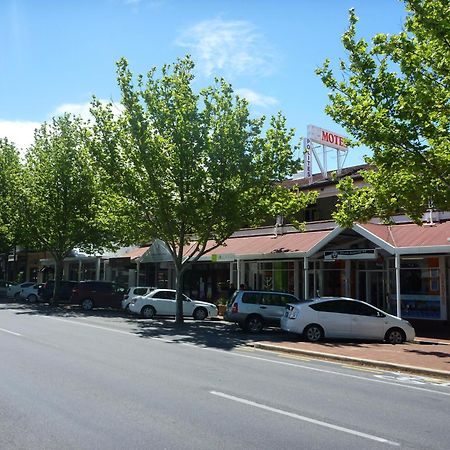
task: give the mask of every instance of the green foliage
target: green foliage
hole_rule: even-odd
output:
[[[86,251],[100,250],[109,245],[113,238],[108,223],[108,217],[105,211],[106,199],[100,189],[99,175],[89,152],[90,130],[81,119],[66,114],[53,120],[50,124],[45,123],[36,131],[34,144],[28,150],[22,179],[23,207],[25,215],[26,239],[24,243],[31,249],[50,251],[56,263],[55,285],[61,275],[61,267],[63,259],[68,256],[72,248],[80,248]]]
[[[364,178],[371,186],[360,191],[354,189],[346,182],[342,183],[341,209],[334,218],[341,224],[349,225],[354,221],[368,220],[372,216],[379,216],[388,221],[390,216],[399,211],[404,211],[419,224],[431,201],[436,209],[448,210],[450,206],[450,7],[448,0],[407,0],[406,5],[409,12],[402,32],[395,35],[379,34],[373,37],[371,45],[364,40],[356,38],[357,16],[350,9],[350,27],[343,35],[342,42],[348,54],[348,61],[341,61],[340,66],[343,77],[342,82],[336,79],[328,61],[316,72],[331,91],[329,95],[331,103],[326,107],[326,112],[346,128],[356,141],[373,149],[373,156],[366,160],[376,166],[377,171],[365,171]]]
[[[15,146],[6,139],[0,139],[0,252],[8,252],[12,246],[20,240],[19,232],[20,216],[21,211],[19,198],[19,183],[22,171],[22,166],[20,160],[19,153]]]
[[[118,83],[122,94],[123,113],[115,117],[112,104],[106,107],[94,100],[92,111],[96,119],[94,155],[105,174],[106,181],[122,200],[123,221],[132,225],[123,239],[145,242],[158,238],[166,243],[172,255],[177,272],[178,288],[185,267],[205,253],[207,241],[212,238],[219,246],[235,231],[243,226],[260,224],[268,214],[294,214],[308,203],[313,197],[280,188],[276,183],[298,170],[299,162],[293,159],[291,141],[295,131],[286,127],[286,119],[280,114],[271,118],[269,128],[264,132],[265,118],[250,118],[247,101],[235,96],[230,85],[224,79],[216,79],[215,84],[196,93],[192,88],[194,63],[188,56],[172,65],[164,65],[158,79],[155,67],[147,73],[147,77],[139,76],[134,80],[126,59],[117,62]],[[191,252],[186,253],[185,247],[194,242]]]

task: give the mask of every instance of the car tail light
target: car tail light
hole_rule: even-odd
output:
[[[238,304],[236,303],[235,302],[232,306],[231,312],[234,313],[238,313]]]

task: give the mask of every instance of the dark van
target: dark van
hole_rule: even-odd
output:
[[[120,309],[122,306],[122,301],[126,292],[126,288],[113,282],[105,281],[80,281],[72,290],[72,294],[70,298],[70,303],[81,305],[84,310],[90,310],[99,307],[110,307]]]
[[[76,281],[72,281],[62,280],[60,286],[59,298],[57,300],[62,303],[69,303],[70,298],[72,294],[72,289],[79,283]],[[39,292],[40,299],[44,302],[50,302],[53,297],[55,282],[54,280],[48,280],[41,288]]]

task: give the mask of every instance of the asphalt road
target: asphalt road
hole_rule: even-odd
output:
[[[236,330],[232,325],[212,321],[198,322],[188,321],[181,330],[175,330],[171,320],[148,321],[106,312],[86,314],[74,309],[51,312],[43,308],[32,309],[22,305],[2,304],[0,308],[0,449],[59,449],[358,449],[397,448],[420,449],[448,449],[450,438],[450,384],[374,370],[361,370],[330,363],[251,350],[244,345],[253,337]],[[276,338],[276,334],[269,331],[263,338]]]

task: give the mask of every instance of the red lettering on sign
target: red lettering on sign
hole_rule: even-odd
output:
[[[322,140],[327,142],[331,144],[335,144],[343,147],[346,148],[346,146],[344,140],[341,136],[322,130]]]

